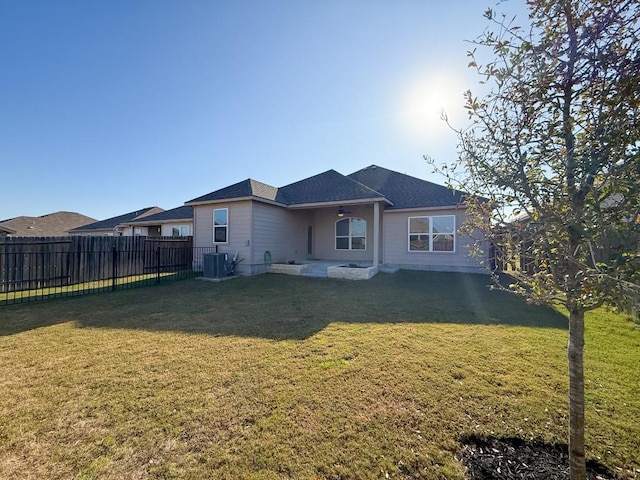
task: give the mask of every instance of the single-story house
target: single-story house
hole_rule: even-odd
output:
[[[93,223],[69,230],[69,235],[75,235],[88,236],[92,235],[109,236],[130,236],[134,235],[155,236],[160,236],[160,224],[133,227],[131,224],[132,221],[144,218],[164,211],[164,209],[157,207],[149,207],[145,208]]]
[[[468,254],[473,240],[458,233],[466,219],[465,194],[424,180],[373,165],[346,176],[331,170],[279,188],[249,179],[190,200],[184,204],[193,207],[194,247],[216,247],[219,252],[239,255],[244,260],[238,265],[237,274],[250,275],[266,272],[269,263],[301,262],[308,259],[390,266],[394,268],[483,272],[485,268]]]
[[[31,216],[21,216],[2,221],[0,221],[0,229],[6,230],[8,235],[15,237],[55,237],[68,236],[68,230],[83,226],[96,221],[96,219],[74,212],[60,211],[35,217]]]
[[[143,228],[147,228],[147,235],[151,236],[159,234],[164,237],[184,237],[193,235],[193,207],[189,206],[182,206],[146,216],[140,217],[127,224],[134,229],[136,236]]]
[[[5,237],[9,235],[17,233],[16,232],[16,230],[0,225],[0,237]]]

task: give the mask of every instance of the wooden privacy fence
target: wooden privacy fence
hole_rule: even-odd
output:
[[[110,282],[114,290],[119,279],[135,277],[150,277],[154,275],[159,279],[162,273],[193,272],[193,245],[191,237],[119,237],[97,236],[76,236],[72,237],[8,237],[0,238],[0,295],[15,292],[29,291],[77,285],[86,285],[95,282]]]

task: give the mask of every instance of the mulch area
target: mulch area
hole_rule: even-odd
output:
[[[569,465],[567,445],[556,445],[535,441],[527,441],[518,438],[472,437],[463,438],[459,457],[467,469],[466,478],[472,480],[569,480]],[[587,480],[619,480],[619,477],[605,467],[593,461],[587,461]]]

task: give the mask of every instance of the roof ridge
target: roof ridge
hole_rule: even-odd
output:
[[[345,178],[349,179],[349,180],[354,182],[371,191],[386,198],[386,196],[381,192],[373,188],[354,179],[349,176],[345,176]]]
[[[451,190],[447,187],[425,179],[373,165],[351,173],[349,177],[381,192],[394,203],[394,209],[450,206],[462,203],[465,192]]]
[[[319,176],[327,174],[331,172],[344,176],[338,172],[334,169],[330,169],[325,171],[314,175],[309,176],[294,182],[292,182],[281,187],[279,188],[283,189],[303,182],[306,182]]]

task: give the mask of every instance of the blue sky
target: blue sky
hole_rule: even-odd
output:
[[[333,168],[345,175],[372,164],[442,183],[422,158],[426,154],[443,163],[456,156],[456,138],[438,118],[438,109],[443,106],[456,124],[464,124],[462,91],[476,88],[478,78],[467,68],[469,44],[487,25],[481,13],[496,0],[411,1],[337,0],[282,1],[48,0],[0,0],[0,175],[2,179],[0,219],[66,210],[102,219],[156,204],[166,209],[249,177],[278,187]],[[506,6],[526,18],[524,1],[511,0]]]

